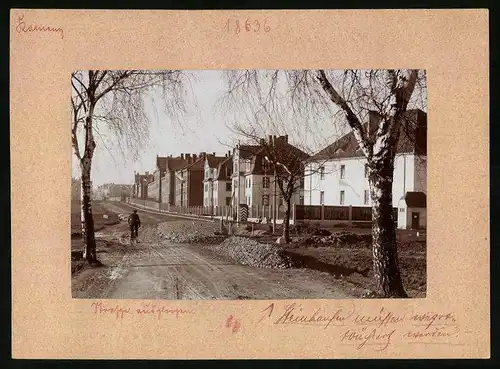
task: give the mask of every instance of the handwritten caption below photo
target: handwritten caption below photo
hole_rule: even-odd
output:
[[[330,310],[318,308],[311,310],[298,303],[279,305],[271,303],[262,311],[257,324],[266,324],[286,326],[295,325],[317,327],[323,329],[333,329],[340,334],[337,337],[342,345],[352,345],[356,350],[367,349],[372,349],[376,351],[384,351],[396,342],[408,344],[423,344],[462,345],[459,341],[461,335],[471,332],[460,330],[456,315],[450,312],[412,311],[403,312],[390,310],[382,306],[375,314],[365,314],[353,304],[346,307],[335,308]]]

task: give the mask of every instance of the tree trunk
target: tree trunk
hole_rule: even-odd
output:
[[[290,242],[290,207],[290,198],[289,198],[284,201],[284,208],[283,229],[283,237],[287,243]]]
[[[393,169],[394,161],[389,159],[371,168],[369,178],[372,202],[372,230],[373,242],[372,246],[373,256],[373,268],[376,286],[376,294],[380,297],[388,298],[395,297],[408,297],[403,286],[398,263],[395,220],[393,215],[392,196]]]
[[[82,217],[82,236],[84,239],[85,244],[83,254],[84,259],[86,259],[89,264],[94,264],[98,263],[97,258],[94,226],[91,203],[92,199],[91,192],[91,167],[93,155],[96,146],[93,135],[93,126],[92,128],[93,118],[94,104],[90,103],[85,123],[85,146],[84,153],[80,161],[82,189]],[[88,95],[93,98],[93,93]]]
[[[90,167],[85,169],[85,165],[82,165],[82,192],[81,209],[82,213],[81,217],[82,223],[82,236],[85,243],[83,253],[84,259],[90,264],[97,262],[96,247],[94,225],[92,212],[91,199]]]

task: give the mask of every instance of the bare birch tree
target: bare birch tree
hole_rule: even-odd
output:
[[[306,125],[310,133],[315,131],[313,121],[319,117],[330,117],[332,124],[339,124],[352,132],[368,165],[368,175],[372,202],[373,266],[377,296],[383,297],[407,297],[402,282],[398,262],[395,221],[393,213],[392,187],[395,157],[405,115],[409,105],[415,105],[422,109],[426,110],[426,81],[424,72],[417,70],[351,70],[339,71],[309,70],[241,71],[226,71],[227,90],[223,99],[228,103],[226,110],[232,109],[240,113],[242,122],[257,121],[265,125],[268,121],[290,120],[285,124],[292,129]],[[380,118],[375,127],[364,124],[369,114],[375,111]]]
[[[72,72],[71,76],[72,94],[71,98],[72,110],[72,144],[74,153],[78,160],[81,173],[81,213],[82,235],[86,245],[82,253],[89,264],[98,264],[91,203],[91,176],[92,162],[96,145],[95,134],[99,132],[98,127],[105,126],[107,130],[113,134],[114,142],[122,153],[129,152],[135,157],[149,138],[149,121],[145,106],[145,101],[152,96],[147,95],[161,90],[167,114],[175,119],[187,111],[184,98],[189,80],[189,76],[186,72],[170,70],[166,71],[131,70],[89,70]]]

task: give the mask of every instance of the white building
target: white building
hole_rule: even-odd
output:
[[[364,157],[352,132],[351,132],[313,156],[306,167],[305,188],[305,205],[324,205],[367,206],[371,205],[366,163],[368,162]],[[426,194],[427,170],[427,142],[426,138],[427,114],[420,110],[409,110],[402,128],[396,154],[393,181],[393,206],[398,207],[399,201],[405,197],[408,192]],[[370,123],[377,122],[376,117],[370,116]],[[371,124],[371,131],[378,126],[375,124]],[[420,219],[419,224],[425,224],[425,220]],[[421,219],[424,215],[423,210],[417,210],[422,214]]]
[[[278,186],[275,186],[274,166],[266,158],[266,151],[262,140],[260,145],[240,145],[234,149],[233,156],[233,188],[235,188],[234,199],[233,204],[245,204],[249,206],[257,206],[272,205],[275,197],[278,205],[283,205],[283,199]],[[278,137],[274,136],[270,136],[269,141],[279,139],[288,156],[297,157],[307,155],[300,150],[287,142],[289,137],[285,136]],[[298,186],[291,199],[291,204],[303,204],[303,181],[300,181],[302,187]],[[281,161],[286,163],[286,159]]]
[[[223,157],[211,156],[207,156],[205,160],[204,175],[203,185],[204,187],[203,206],[226,206],[231,205],[232,185],[231,179],[232,171],[232,160],[231,153],[229,152]]]

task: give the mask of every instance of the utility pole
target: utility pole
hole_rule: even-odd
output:
[[[237,183],[237,210],[236,208],[237,216],[237,226],[239,226],[240,218],[240,163],[241,159],[240,150],[240,141],[238,141],[237,150],[238,155],[237,156],[237,180],[236,185]]]
[[[276,170],[276,166],[273,162],[274,172],[274,188],[273,207],[273,236],[276,232],[276,221],[277,211],[276,207],[277,203],[277,183]]]
[[[158,182],[159,188],[158,192],[159,196],[158,201],[159,205],[159,209],[161,212],[162,195],[162,170],[160,166],[159,171],[159,184]]]

